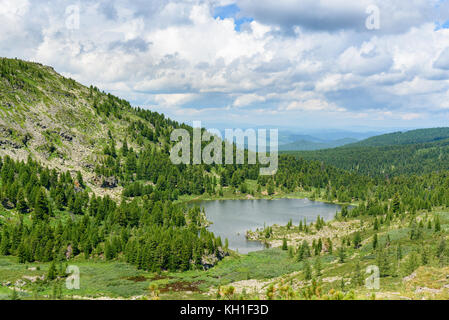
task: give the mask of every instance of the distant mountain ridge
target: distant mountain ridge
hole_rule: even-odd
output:
[[[449,128],[428,128],[387,134],[374,137],[358,142],[332,149],[309,151],[292,151],[288,153],[307,160],[317,160],[336,167],[354,172],[371,176],[391,176],[403,174],[419,174],[428,173],[436,171],[449,170]]]
[[[308,151],[324,149],[334,148],[357,142],[358,140],[351,138],[344,138],[342,139],[327,141],[322,140],[320,141],[314,141],[302,139],[296,141],[291,143],[286,144],[279,146],[279,151]]]
[[[439,128],[419,129],[401,132],[397,132],[376,136],[357,142],[346,145],[346,147],[369,146],[383,146],[402,145],[420,143],[425,143],[437,141],[442,140],[449,138],[449,127],[441,127]]]

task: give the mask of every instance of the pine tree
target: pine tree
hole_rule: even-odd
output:
[[[322,251],[323,245],[322,239],[320,238],[319,237],[316,247],[316,251],[317,251],[316,255],[320,255]]]
[[[315,260],[314,267],[315,273],[316,278],[321,277],[322,273],[322,267],[321,260],[318,256]]]
[[[23,264],[23,263],[27,262],[27,257],[25,245],[22,243],[21,243],[18,248],[18,253],[19,263]]]
[[[441,226],[439,217],[438,215],[435,219],[435,232],[440,232],[441,230]]]
[[[44,189],[40,188],[36,197],[35,206],[34,208],[33,219],[35,221],[43,220],[48,218],[49,210],[49,205],[46,193]]]
[[[354,272],[352,281],[351,282],[356,286],[361,286],[365,283],[364,282],[363,276],[361,271],[360,262],[358,261],[357,260]]]
[[[327,240],[328,249],[328,253],[332,255],[333,253],[333,244],[331,239],[329,237]]]
[[[308,260],[307,259],[304,263],[304,274],[305,280],[311,280],[312,278],[312,270],[310,264]]]
[[[354,244],[354,248],[357,249],[361,246],[362,239],[361,238],[360,232],[356,232],[354,235],[353,244]]]
[[[126,138],[123,142],[122,148],[121,150],[123,157],[127,157],[128,151],[128,144]]]
[[[391,205],[391,209],[393,213],[398,213],[400,210],[400,199],[398,193],[396,193],[393,198],[392,201]]]
[[[305,259],[309,258],[311,255],[309,246],[307,241],[305,239],[302,244],[302,245],[299,246],[297,256],[297,261],[302,261]]]
[[[340,263],[344,263],[345,261],[346,256],[345,251],[344,245],[341,245],[338,250],[338,254],[339,260]]]
[[[287,251],[285,250],[289,250],[288,249],[287,239],[285,238],[283,238],[282,250]]]
[[[274,187],[272,182],[270,182],[268,186],[267,191],[268,195],[273,195],[274,193]]]
[[[415,271],[419,266],[419,255],[415,252],[417,251],[412,251],[406,258],[402,266],[403,275],[405,276],[409,275]]]
[[[17,210],[21,213],[27,213],[29,208],[28,205],[27,201],[26,201],[24,196],[23,189],[20,189],[17,195],[17,207],[16,205]]]
[[[378,246],[378,237],[376,232],[373,237],[373,241],[372,244],[373,250],[376,250]]]
[[[379,249],[377,250],[376,259],[376,264],[379,268],[380,272],[380,275],[383,277],[387,276],[391,274],[391,263],[390,263],[387,251],[383,249]]]
[[[379,222],[377,218],[375,218],[373,226],[374,231],[378,231],[379,229]]]
[[[11,245],[10,236],[6,228],[3,228],[0,245],[0,255],[7,255],[10,253],[10,249]]]
[[[55,262],[53,261],[50,266],[47,274],[47,278],[48,280],[52,280],[56,279],[56,269]]]
[[[78,171],[77,174],[77,181],[80,187],[84,189],[86,187],[84,182],[83,179],[82,175],[80,171]]]
[[[446,240],[443,238],[442,238],[439,243],[437,248],[436,255],[438,258],[442,257],[442,256],[444,253],[446,249]]]

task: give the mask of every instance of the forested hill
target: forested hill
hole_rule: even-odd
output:
[[[158,113],[133,107],[126,101],[92,87],[87,87],[58,74],[50,67],[14,59],[2,59],[0,64],[0,255],[17,255],[20,262],[47,261],[60,262],[75,258],[108,260],[117,259],[126,261],[146,270],[183,270],[210,267],[227,254],[226,242],[207,231],[204,216],[198,208],[187,208],[176,200],[194,198],[204,195],[219,198],[223,196],[259,197],[316,190],[324,190],[328,201],[366,200],[367,189],[372,186],[372,180],[314,161],[297,160],[290,156],[280,156],[279,171],[273,176],[259,176],[259,165],[173,165],[169,158],[171,130],[178,127],[193,130],[188,126],[171,120]]]
[[[420,129],[403,132],[398,132],[392,133],[371,137],[367,139],[357,142],[345,145],[348,147],[355,147],[384,146],[401,145],[423,143],[433,142],[449,138],[449,128],[443,127],[445,128],[436,128]]]
[[[135,153],[145,149],[157,152],[167,150],[169,142],[167,138],[173,127],[181,125],[158,113],[131,107],[127,101],[105,93],[94,87],[86,87],[71,79],[66,78],[58,74],[50,67],[14,59],[1,58],[0,63],[0,154],[23,160],[27,159],[29,155],[40,162],[51,167],[86,174],[86,183],[95,188],[101,185],[102,179],[112,175],[106,168],[117,164],[117,150],[123,147],[131,153],[125,152],[130,160]]]
[[[307,152],[289,152],[291,154],[304,159],[322,161],[327,164],[332,165],[353,172],[374,177],[386,177],[404,174],[415,174],[432,173],[430,172],[449,170],[449,139],[444,139],[435,142],[385,146],[346,146],[337,148]]]

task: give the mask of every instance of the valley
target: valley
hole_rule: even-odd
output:
[[[258,174],[265,164],[221,164],[175,165],[170,160],[170,150],[176,143],[169,138],[174,129],[182,129],[193,134],[193,127],[167,118],[162,114],[138,107],[93,86],[87,87],[57,73],[53,68],[23,60],[0,58],[0,299],[155,299],[448,299],[449,281],[446,276],[449,265],[449,205],[448,128],[437,128],[373,137],[364,141],[324,150],[283,152],[279,157],[279,167],[275,174],[266,176]],[[79,268],[80,288],[74,290],[65,285],[73,278],[67,266]],[[365,282],[372,274],[366,271],[377,270],[380,287],[373,288]],[[245,236],[256,241],[256,249],[246,242]]]

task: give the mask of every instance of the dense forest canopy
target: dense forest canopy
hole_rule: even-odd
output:
[[[353,172],[373,177],[379,177],[383,178],[405,174],[418,174],[449,170],[449,139],[437,140],[439,141],[420,143],[413,143],[401,145],[379,146],[374,147],[366,146],[346,146],[333,149],[320,150],[311,152],[286,152],[289,154],[305,159],[322,161],[328,164]]]
[[[398,132],[392,133],[371,137],[367,139],[354,143],[345,146],[347,147],[364,146],[390,146],[397,145],[416,144],[432,142],[447,139],[449,138],[449,128],[443,127],[441,128],[433,128],[412,130],[403,132]]]

